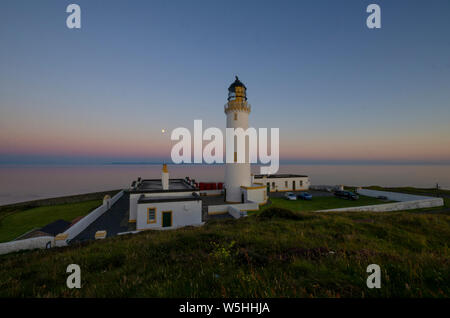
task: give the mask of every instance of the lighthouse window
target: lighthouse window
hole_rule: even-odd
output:
[[[148,208],[147,213],[147,224],[157,223],[156,222],[156,208]]]
[[[238,114],[236,113],[234,113],[234,120],[238,120],[237,119]]]

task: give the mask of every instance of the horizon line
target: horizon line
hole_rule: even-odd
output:
[[[221,166],[227,163],[215,163],[209,164],[204,162],[200,163],[182,163],[178,164],[164,160],[158,161],[65,161],[60,161],[20,162],[7,161],[5,162],[0,162],[0,166],[16,165],[19,166],[45,165],[49,166],[54,165],[159,165],[166,164],[174,166]],[[433,161],[419,160],[415,161],[389,160],[354,160],[356,161],[348,160],[280,160],[279,164],[282,165],[450,165],[450,161]],[[251,164],[255,165],[262,166],[268,165],[258,162]]]

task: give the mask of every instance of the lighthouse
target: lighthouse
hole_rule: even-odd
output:
[[[237,163],[237,144],[235,136],[234,149],[230,150],[234,152],[234,162],[230,163],[227,161],[225,171],[225,201],[231,203],[239,203],[244,201],[244,196],[242,190],[243,187],[249,187],[251,184],[251,170],[249,156],[249,143],[245,141],[245,163]],[[251,106],[247,103],[246,86],[236,77],[235,81],[228,87],[228,101],[225,105],[226,123],[226,128],[242,128],[244,131],[248,129],[248,121],[251,110]]]

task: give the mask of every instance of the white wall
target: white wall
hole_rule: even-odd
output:
[[[385,196],[392,201],[401,201],[399,202],[382,204],[376,205],[353,207],[335,209],[323,210],[316,212],[378,212],[401,211],[408,210],[443,206],[444,202],[442,198],[424,196],[393,192],[363,189],[358,189],[358,193],[362,195],[373,197]]]
[[[293,181],[295,181],[295,191],[301,191],[308,190],[310,185],[310,181],[308,177],[304,177],[282,178],[269,178],[263,177],[265,178],[255,178],[255,183],[260,183],[267,186],[267,183],[270,183],[270,192],[283,191],[294,191],[293,186]],[[285,185],[287,181],[287,186]]]
[[[431,198],[433,199],[428,199],[412,201],[406,201],[394,203],[381,204],[377,205],[364,206],[333,209],[317,211],[315,212],[379,212],[402,211],[416,209],[436,207],[443,206],[444,203],[442,198]]]
[[[236,219],[247,216],[247,212],[246,211],[242,211],[234,206],[233,205],[229,205],[231,206],[228,206],[228,213]]]
[[[108,203],[104,202],[105,203],[85,216],[75,224],[63,233],[68,235],[67,240],[71,240],[81,233],[83,231],[91,224],[96,220],[104,213],[107,211]],[[109,207],[112,207],[117,200],[124,194],[124,191],[121,191],[109,200]]]
[[[243,189],[245,196],[246,201],[248,201],[255,202],[259,204],[263,204],[266,203],[267,199],[267,189],[268,188],[264,187],[263,188],[259,188],[253,189],[249,188],[247,189]]]
[[[49,248],[55,246],[54,237],[52,236],[43,236],[41,237],[31,238],[23,240],[13,241],[0,244],[0,255],[18,251],[22,250],[41,249]]]
[[[169,202],[147,203],[139,204],[138,208],[136,226],[136,230],[153,229],[162,229],[162,211],[172,211],[172,227],[163,228],[168,229],[191,225],[197,225],[202,223],[202,203],[201,199],[196,201],[185,201]],[[147,210],[152,207],[156,208],[156,223],[147,224]]]
[[[245,137],[245,163],[226,163],[225,168],[225,181],[224,186],[226,189],[226,201],[231,202],[241,202],[241,186],[250,186],[251,182],[251,170],[249,160],[249,146],[248,137]],[[249,112],[242,110],[236,110],[228,110],[226,113],[227,118],[226,123],[226,128],[242,128],[244,131],[248,129],[248,124]],[[234,153],[237,149],[237,138],[235,137],[234,149],[232,151],[232,158],[234,158]],[[230,101],[228,105],[233,105],[234,101]],[[237,114],[237,117],[235,121],[235,114]]]
[[[247,202],[249,203],[233,204],[213,205],[208,206],[208,214],[212,214],[210,215],[217,214],[228,213],[229,207],[234,207],[240,210],[241,211],[254,211],[259,209],[259,205],[257,203],[253,202]]]
[[[136,194],[134,193],[130,193],[129,204],[130,204],[129,209],[129,221],[136,221],[137,217],[137,204],[138,200],[141,195],[140,193]]]
[[[143,194],[145,198],[152,197],[169,196],[186,197],[191,197],[194,191],[188,191],[186,192],[177,192],[149,193],[130,193],[130,198],[129,217],[129,221],[136,221],[137,219],[137,213],[138,201],[139,199]]]
[[[427,199],[433,199],[436,197],[432,197],[417,195],[408,194],[395,192],[382,191],[365,189],[358,189],[357,192],[359,194],[371,197],[375,197],[384,196],[388,198],[388,200],[395,201],[414,201]]]

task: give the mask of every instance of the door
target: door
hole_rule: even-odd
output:
[[[172,225],[172,211],[163,211],[162,214],[162,227],[171,227]]]

